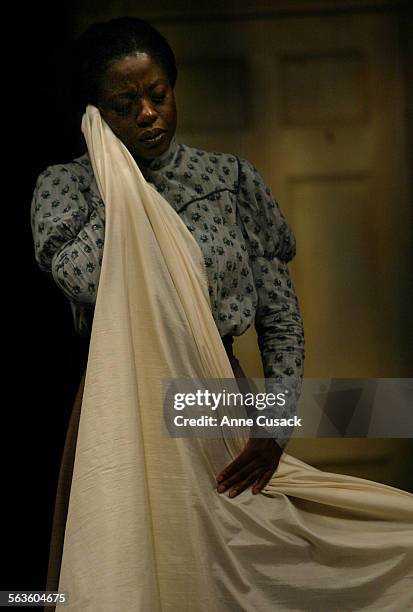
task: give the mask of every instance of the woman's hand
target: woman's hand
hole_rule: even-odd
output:
[[[251,486],[253,494],[259,493],[266,485],[277,468],[283,451],[274,439],[260,438],[251,438],[246,445],[244,449],[236,459],[225,468],[221,472],[217,477],[217,490],[220,494],[230,488],[229,496],[234,497]]]

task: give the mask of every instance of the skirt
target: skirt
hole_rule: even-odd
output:
[[[69,502],[79,424],[86,373],[86,368],[78,388],[73,405],[66,435],[59,474],[52,525],[46,586],[46,591],[58,592],[59,580]],[[227,336],[222,338],[234,375],[235,379],[245,379],[246,376],[238,360],[233,352],[233,336]],[[238,383],[242,393],[246,393],[251,390],[247,379],[245,382]],[[44,612],[55,612],[56,606],[44,606]]]

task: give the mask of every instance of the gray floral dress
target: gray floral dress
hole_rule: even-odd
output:
[[[295,239],[277,203],[257,170],[247,161],[236,156],[215,152],[208,152],[177,143],[174,137],[168,150],[160,157],[139,165],[143,175],[171,205],[183,220],[202,250],[208,276],[211,310],[221,337],[241,335],[255,322],[265,378],[290,379],[292,389],[301,387],[304,357],[304,340],[302,320],[297,299],[287,266],[295,254]],[[38,176],[31,206],[31,224],[35,249],[35,258],[41,270],[50,275],[70,301],[76,330],[83,337],[90,337],[104,245],[105,208],[96,184],[88,153],[68,163],[50,166]]]

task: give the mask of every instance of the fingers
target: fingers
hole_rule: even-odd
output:
[[[217,482],[222,483],[229,478],[237,473],[244,468],[247,464],[256,459],[254,455],[254,451],[251,451],[250,445],[248,443],[241,453],[227,466],[221,472],[217,477]]]
[[[242,467],[240,463],[233,469],[226,468],[221,474],[224,474],[224,477],[218,476],[217,479],[218,483],[220,483],[218,487],[218,491],[222,492],[230,486],[240,480],[248,476],[254,470],[258,472],[260,467],[262,473],[262,466],[257,465],[255,461],[252,461]]]
[[[258,477],[260,471],[256,470],[248,475],[248,476],[243,479],[238,481],[235,485],[232,486],[229,492],[229,497],[234,497],[239,494],[245,490],[257,480],[257,475]],[[221,484],[218,488],[219,493],[221,485],[222,486]],[[224,491],[226,487],[225,486]]]
[[[217,482],[222,482],[237,472],[241,466],[239,460],[240,455],[239,457],[238,457],[223,470],[221,472],[217,477]]]
[[[279,465],[269,467],[271,468],[256,467],[254,470],[251,464],[231,477],[219,483],[217,487],[217,492],[222,493],[229,489],[229,496],[234,497],[252,485],[252,493],[256,494],[262,491],[268,483]]]
[[[231,487],[232,487],[231,491],[241,491],[241,486],[246,482],[251,480],[251,483],[258,479],[262,473],[262,468],[255,466],[255,470],[252,466],[248,466],[238,472],[238,473],[222,482],[218,485],[217,490],[220,494]]]
[[[269,441],[265,440],[250,440],[240,455],[217,476],[217,492],[222,493],[230,488],[229,496],[234,497],[253,484],[253,494],[259,493],[266,485],[278,467],[282,451],[278,452],[278,445],[272,440]]]
[[[253,494],[257,494],[262,491],[263,488],[267,485],[273,474],[273,470],[268,470],[255,482],[252,488],[252,492]]]

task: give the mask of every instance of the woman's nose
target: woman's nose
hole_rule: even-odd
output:
[[[144,127],[153,124],[157,117],[156,111],[153,107],[150,101],[144,98],[143,98],[141,102],[141,106],[137,120],[139,127]]]

